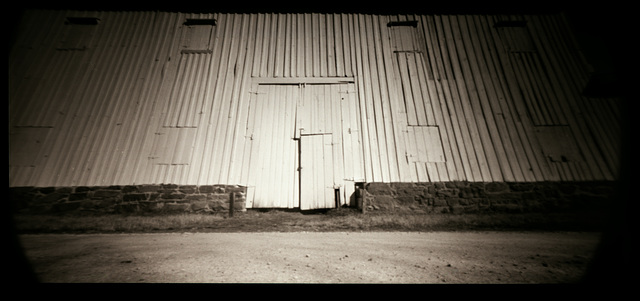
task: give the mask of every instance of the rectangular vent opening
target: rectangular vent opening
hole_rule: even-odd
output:
[[[184,25],[188,26],[201,25],[210,25],[215,26],[216,24],[216,20],[214,19],[192,19],[188,18],[184,23]]]
[[[411,21],[392,21],[387,23],[387,27],[402,26],[406,26],[417,27],[418,22],[417,20],[413,20]]]
[[[528,21],[522,20],[501,20],[503,21],[498,21],[494,24],[494,28],[517,27],[525,27],[527,22]]]
[[[74,25],[97,25],[100,21],[100,19],[95,17],[67,17],[65,23],[67,25],[71,24]]]

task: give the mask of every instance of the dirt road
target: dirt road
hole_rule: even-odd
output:
[[[20,235],[20,241],[39,281],[51,283],[305,283],[573,283],[580,281],[596,249],[600,236],[596,233],[437,232],[431,233],[401,232],[367,232],[363,233],[343,232],[295,232],[291,233],[178,233],[156,234],[105,234],[71,235],[64,234]]]

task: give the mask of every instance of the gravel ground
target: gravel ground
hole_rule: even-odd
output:
[[[374,283],[385,284],[408,283],[443,284],[546,284],[579,283],[583,277],[598,245],[600,234],[590,232],[339,232],[194,233],[107,234],[48,234],[20,235],[19,240],[38,280],[45,283],[333,283]]]

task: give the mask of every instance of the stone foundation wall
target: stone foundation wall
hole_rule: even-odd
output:
[[[551,182],[519,183],[497,182],[490,183],[468,182],[437,182],[435,183],[366,183],[358,184],[357,194],[358,206],[367,211],[384,210],[405,210],[438,213],[521,212],[554,212],[584,210],[599,210],[605,207],[614,194],[615,182]],[[234,199],[234,211],[245,211],[246,187],[233,185],[206,185],[202,186],[162,184],[163,185],[143,185],[96,187],[10,187],[10,198],[15,213],[52,213],[75,212],[116,213],[167,212],[228,212],[232,195]]]
[[[233,205],[234,211],[245,211],[245,203],[246,187],[233,185],[207,185],[203,186],[164,184],[160,185],[144,185],[93,187],[10,187],[10,196],[15,213],[48,213],[81,212],[111,213],[170,212],[229,212],[230,200],[233,196],[234,201]]]
[[[437,182],[435,183],[364,183],[357,189],[360,206],[365,210],[417,210],[438,213],[512,212],[545,212],[601,210],[614,195],[615,182],[542,182],[522,183],[494,182],[490,183],[468,182]]]

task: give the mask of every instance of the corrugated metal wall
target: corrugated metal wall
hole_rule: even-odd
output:
[[[190,14],[163,12],[30,11],[26,14],[9,62],[10,186],[80,186],[164,183],[187,184],[247,184],[250,177],[248,128],[252,121],[252,98],[260,94],[269,78],[272,84],[323,83],[317,79],[326,77],[328,86],[343,78],[353,81],[352,131],[358,135],[355,151],[358,159],[350,162],[357,175],[344,175],[351,180],[373,182],[614,180],[618,166],[619,115],[615,99],[596,99],[580,96],[591,72],[577,49],[563,15],[491,16],[324,14]],[[67,17],[98,18],[97,26],[65,21]],[[183,25],[186,19],[216,19],[216,25]]]

